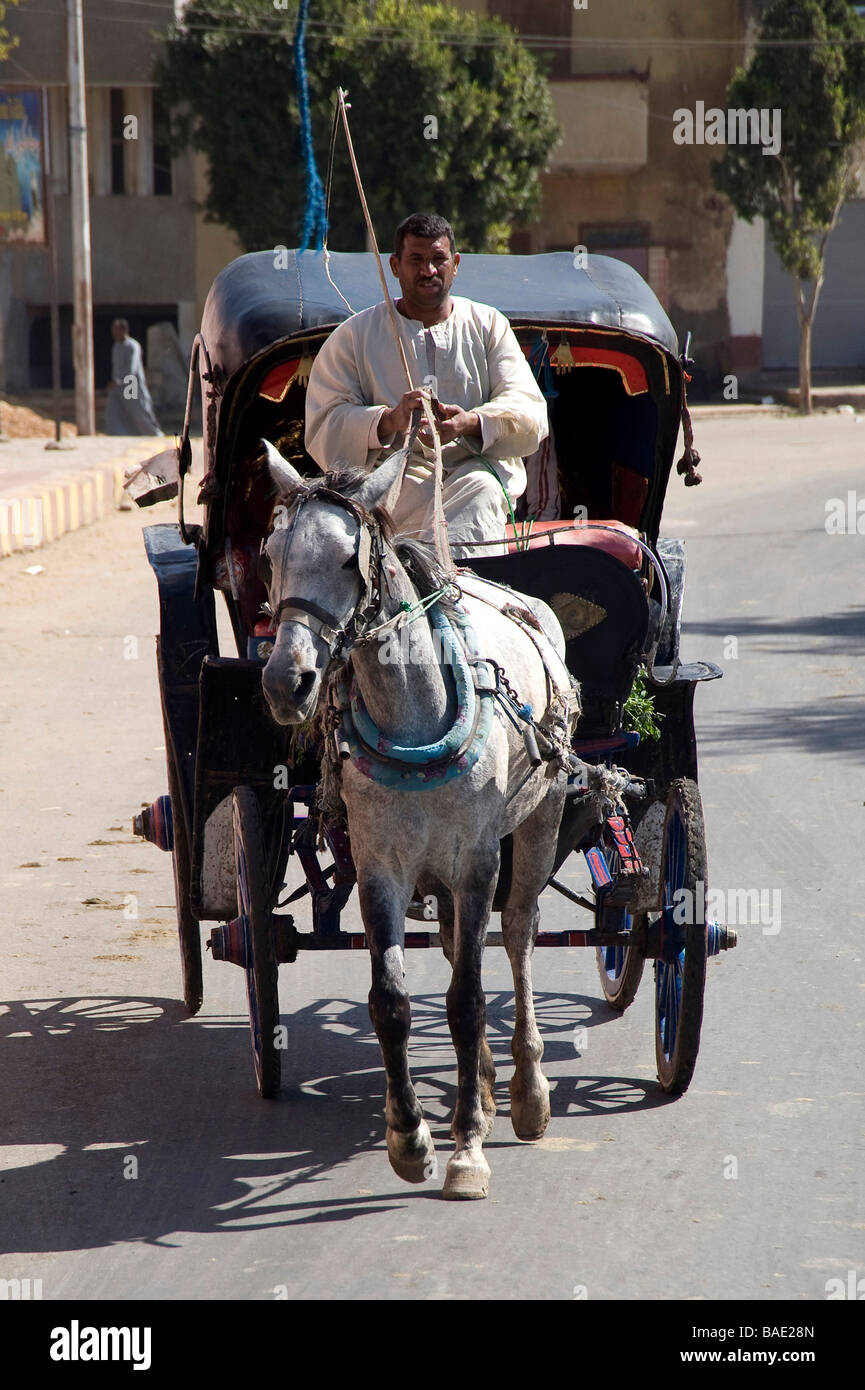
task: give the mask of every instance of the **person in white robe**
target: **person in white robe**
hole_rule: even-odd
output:
[[[113,339],[111,372],[105,414],[105,433],[109,435],[135,436],[140,435],[162,436],[163,432],[157,421],[145,376],[141,346],[129,333],[129,325],[125,319],[116,319],[112,324]]]
[[[346,463],[370,470],[405,444],[413,414],[425,391],[433,400],[443,461],[443,508],[451,544],[505,538],[511,507],[527,486],[523,456],[533,454],[548,433],[547,405],[506,317],[494,308],[449,293],[459,262],[450,225],[441,217],[414,214],[399,226],[390,265],[403,293],[396,303],[400,335],[415,385],[408,391],[386,301],[353,315],[334,330],[317,355],[310,374],[306,400],[305,441],[307,451],[324,471]],[[416,440],[392,518],[398,530],[427,541],[432,539],[435,453],[428,425],[423,424]]]

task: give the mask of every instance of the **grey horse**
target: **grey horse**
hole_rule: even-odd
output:
[[[482,952],[498,876],[502,836],[513,835],[512,881],[501,922],[515,988],[514,1073],[510,1086],[512,1124],[520,1140],[539,1140],[550,1121],[549,1085],[541,1070],[543,1046],[534,1015],[531,958],[539,917],[538,897],[550,877],[566,791],[566,774],[553,758],[533,767],[522,735],[497,704],[485,744],[471,769],[445,784],[406,789],[373,781],[353,755],[341,764],[341,789],[357,874],[360,908],[371,956],[370,1012],[385,1066],[387,1146],[392,1169],[407,1182],[423,1182],[437,1171],[433,1141],[411,1080],[407,1056],[411,1014],[405,979],[404,936],[406,912],[416,889],[437,898],[442,945],[452,969],[446,1011],[458,1062],[458,1091],[451,1133],[455,1143],[442,1192],[448,1198],[485,1198],[491,1174],[482,1147],[495,1115],[493,1059],[485,1035],[485,1002],[481,977]],[[427,619],[412,622],[410,644],[390,641],[385,661],[382,641],[366,640],[357,619],[366,580],[358,561],[365,522],[377,540],[382,583],[378,611],[366,628],[389,624],[390,636],[407,610],[418,604],[419,546],[403,545],[390,534],[386,512],[400,485],[404,456],[397,452],[371,473],[331,472],[310,484],[265,443],[271,476],[281,500],[281,518],[264,546],[271,570],[270,603],[279,623],[274,648],[263,673],[263,688],[274,719],[285,726],[309,721],[329,687],[335,652],[346,659],[368,715],[391,743],[414,749],[440,739],[455,722],[455,685]],[[563,662],[564,640],[558,621],[547,606],[460,574],[456,576],[480,656],[497,661],[520,700],[532,706],[537,722],[567,740],[578,712],[577,698]],[[524,609],[519,623],[503,610]],[[525,622],[527,606],[539,621]]]

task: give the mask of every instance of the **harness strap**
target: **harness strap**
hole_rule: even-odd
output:
[[[564,698],[569,698],[573,689],[567,667],[556,651],[547,635],[533,626],[531,621],[522,620],[515,611],[516,603],[520,597],[515,591],[494,581],[482,580],[476,575],[461,573],[458,579],[459,586],[470,596],[492,607],[520,627],[534,644],[543,664],[549,695],[554,691]],[[481,589],[488,585],[499,590],[506,596],[500,603]],[[534,619],[534,615],[527,608],[526,615],[528,619]],[[552,659],[559,669],[554,673]]]
[[[336,642],[345,637],[345,629],[331,626],[336,620],[335,616],[312,601],[301,597],[288,597],[280,602],[273,616],[277,624],[285,619],[287,612],[292,615],[291,620],[305,626],[316,635],[320,637],[332,649]]]

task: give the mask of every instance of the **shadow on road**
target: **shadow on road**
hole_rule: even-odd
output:
[[[277,1101],[263,1102],[255,1091],[246,1020],[233,1016],[188,1018],[181,1004],[160,998],[53,998],[0,1005],[0,1033],[6,1082],[0,1105],[3,1165],[0,1169],[0,1252],[81,1250],[126,1241],[171,1245],[170,1233],[227,1231],[347,1220],[399,1207],[411,1200],[439,1199],[439,1183],[417,1188],[400,1186],[388,1167],[384,1143],[384,1077],[365,1002],[340,999],[320,1000],[283,1018],[290,1039],[283,1060],[283,1088]],[[536,1005],[553,1091],[552,1114],[567,1117],[641,1109],[667,1100],[642,1079],[578,1076],[581,1064],[572,1041],[576,1017],[583,1027],[614,1020],[598,1000],[538,992]],[[413,1077],[441,1154],[447,1154],[456,1078],[443,994],[413,996],[410,1058]],[[500,1073],[498,1122],[489,1147],[517,1145],[509,1126],[507,1095],[513,1015],[513,994],[493,991],[488,996],[488,1037]],[[381,1190],[336,1197],[315,1188],[354,1156],[379,1150]]]
[[[753,615],[747,618],[736,612],[725,618],[699,622],[685,621],[687,635],[697,634],[715,638],[720,642],[732,633],[738,638],[741,646],[759,644],[758,649],[774,652],[800,654],[811,651],[827,656],[838,655],[854,656],[865,653],[865,607],[861,606],[841,611],[803,617],[778,618]]]

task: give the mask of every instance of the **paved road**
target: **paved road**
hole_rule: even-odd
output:
[[[826,500],[865,492],[865,423],[834,415],[805,422],[771,417],[702,421],[705,486],[687,491],[673,481],[664,531],[689,539],[685,655],[719,661],[727,678],[698,692],[697,718],[713,885],[780,893],[780,920],[741,926],[739,951],[710,963],[702,1051],[690,1092],[673,1103],[654,1084],[651,973],[624,1018],[601,1007],[592,952],[540,951],[534,970],[554,1116],[544,1141],[521,1146],[506,1116],[512,998],[505,953],[491,949],[485,965],[493,1048],[500,1066],[500,1114],[487,1149],[493,1172],[490,1200],[457,1207],[395,1179],[384,1156],[381,1064],[366,1012],[366,955],[306,957],[281,971],[281,1004],[292,1041],[280,1100],[265,1104],[254,1093],[241,972],[207,959],[204,1010],[190,1021],[181,1010],[169,860],[130,834],[130,815],[166,787],[153,650],[157,597],[140,543],[141,514],[115,514],[39,553],[44,573],[27,576],[24,556],[0,562],[0,805],[2,809],[2,1094],[0,1098],[0,1250],[0,1278],[41,1278],[44,1298],[274,1299],[570,1298],[824,1300],[827,1280],[865,1274],[862,1168],[863,856],[865,637],[861,575],[865,536],[826,534]],[[413,1071],[442,1154],[456,1076],[443,1008],[447,966],[436,953],[408,956],[414,1013]],[[544,896],[544,926],[573,921],[564,899]],[[167,504],[143,520],[169,519]]]

